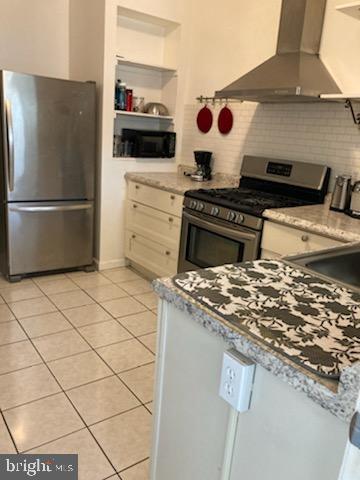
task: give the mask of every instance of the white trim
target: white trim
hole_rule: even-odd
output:
[[[156,372],[154,386],[154,400],[153,423],[150,462],[150,479],[155,480],[158,472],[159,446],[162,406],[164,389],[163,384],[164,383],[165,357],[167,346],[167,341],[169,317],[169,303],[159,298],[158,306],[157,339],[157,353],[155,361],[155,370]]]
[[[121,259],[110,260],[102,261],[97,260],[99,259],[94,259],[96,266],[99,271],[110,269],[127,266],[128,262],[125,258],[121,258]]]

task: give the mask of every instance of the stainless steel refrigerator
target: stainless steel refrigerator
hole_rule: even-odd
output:
[[[0,267],[3,274],[13,281],[31,273],[90,266],[93,262],[95,149],[95,84],[48,78],[0,70],[1,142],[0,156],[1,166],[0,190],[1,198]]]

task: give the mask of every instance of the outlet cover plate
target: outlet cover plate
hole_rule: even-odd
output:
[[[255,364],[234,349],[232,349],[224,353],[223,358],[219,395],[226,401],[236,410],[241,413],[249,410],[253,383],[255,370]]]

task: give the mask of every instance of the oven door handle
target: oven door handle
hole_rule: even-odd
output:
[[[241,227],[237,228],[231,228],[221,225],[215,221],[216,222],[210,222],[206,220],[200,218],[185,211],[184,210],[183,216],[186,220],[196,226],[205,228],[210,231],[214,233],[233,238],[234,239],[245,241],[253,241],[256,237],[256,233],[250,233],[246,231]]]

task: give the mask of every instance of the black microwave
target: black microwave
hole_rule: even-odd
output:
[[[121,137],[122,149],[126,156],[129,156],[143,158],[173,158],[175,155],[176,137],[176,133],[172,132],[164,131],[137,130],[133,129],[123,129]]]

